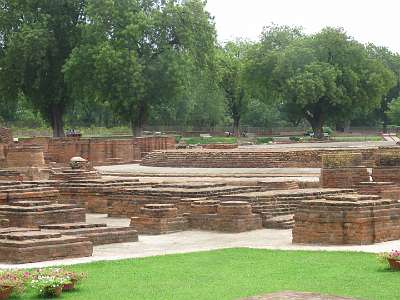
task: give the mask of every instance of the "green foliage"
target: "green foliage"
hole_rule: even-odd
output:
[[[140,134],[143,126],[147,121],[152,106],[164,105],[177,96],[184,88],[186,70],[208,68],[213,55],[215,40],[215,29],[208,14],[204,10],[204,2],[197,0],[191,0],[182,2],[175,0],[166,1],[156,0],[145,1],[131,0],[124,1],[90,1],[87,9],[88,21],[84,28],[83,43],[74,52],[65,69],[66,75],[71,87],[78,94],[84,94],[89,98],[93,98],[109,102],[113,111],[124,120],[130,123],[136,134]]]
[[[289,140],[293,142],[301,142],[302,140],[302,138],[297,136],[293,136],[289,137]]]
[[[182,138],[181,140],[187,144],[194,145],[201,144],[199,145],[212,144],[220,144],[218,143],[225,144],[236,144],[237,142],[237,138],[235,137],[191,137],[189,138]]]
[[[319,33],[309,36],[295,36],[292,42],[277,50],[259,54],[256,58],[256,71],[266,73],[259,80],[265,83],[265,87],[274,90],[282,101],[283,109],[290,119],[297,120],[305,118],[310,124],[317,138],[323,138],[323,132],[322,127],[326,121],[335,121],[352,118],[358,114],[370,112],[379,106],[382,98],[395,83],[394,74],[378,60],[370,57],[364,46],[351,38],[341,29],[326,28]],[[260,47],[259,51],[266,51]]]
[[[238,41],[236,42],[229,42],[219,51],[218,62],[220,81],[220,86],[223,92],[226,104],[228,114],[229,114],[233,121],[233,130],[236,135],[239,135],[239,128],[241,119],[248,108],[249,94],[244,75],[246,63],[246,56],[251,44],[242,41]]]
[[[54,0],[32,1],[1,0],[0,27],[1,36],[0,51],[0,98],[2,102],[15,101],[22,93],[42,116],[53,128],[55,136],[63,136],[63,116],[67,108],[74,100],[69,90],[65,84],[62,68],[72,51],[79,41],[80,33],[80,24],[85,23],[83,19],[85,0]]]
[[[400,97],[398,98],[393,100],[388,106],[388,110],[386,113],[391,125],[400,125]]]
[[[272,137],[257,137],[256,140],[256,144],[266,144],[270,143],[274,141],[274,138]]]

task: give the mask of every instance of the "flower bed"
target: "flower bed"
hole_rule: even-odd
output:
[[[40,269],[28,272],[29,271],[22,271],[8,270],[0,271],[0,300],[7,299],[12,295],[21,295],[29,288],[35,290],[42,297],[51,298],[60,296],[63,291],[67,292],[75,289],[76,285],[86,277],[86,274],[82,273],[77,273],[59,268],[54,269]]]

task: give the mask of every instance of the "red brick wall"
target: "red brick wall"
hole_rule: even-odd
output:
[[[71,138],[59,138],[37,137],[23,140],[20,144],[23,146],[30,145],[40,145],[43,149],[45,158],[47,162],[68,163],[71,158],[75,156],[81,156],[96,165],[116,162],[123,163],[129,163],[135,161],[140,160],[143,152],[149,152],[157,150],[175,149],[175,138],[171,137],[148,137],[128,139],[111,139],[99,138],[93,139]],[[0,159],[1,161],[1,152]]]

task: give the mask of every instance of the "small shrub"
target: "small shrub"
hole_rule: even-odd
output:
[[[271,137],[257,137],[256,142],[258,144],[267,144],[272,142],[275,140]]]
[[[324,134],[328,134],[329,136],[333,134],[334,132],[330,127],[326,126],[327,127],[323,127],[323,132]]]
[[[182,137],[181,135],[176,135],[175,138],[176,143],[179,143],[181,141]]]
[[[288,139],[293,142],[299,142],[303,140],[299,137],[297,136],[293,136]]]

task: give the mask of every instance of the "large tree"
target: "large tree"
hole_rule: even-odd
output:
[[[235,42],[228,42],[224,47],[220,49],[218,57],[219,73],[220,79],[219,83],[224,95],[228,113],[233,121],[233,132],[236,136],[240,136],[240,123],[241,119],[248,108],[249,95],[245,75],[246,58],[247,52],[251,46],[248,42],[241,41]]]
[[[64,136],[63,123],[63,117],[68,106],[73,102],[73,98],[65,83],[62,68],[72,51],[79,41],[80,35],[80,24],[85,22],[84,14],[85,0],[0,0],[0,11],[0,86],[1,98],[15,101],[21,93],[32,103],[33,107],[39,111],[43,117],[51,125],[55,137]]]
[[[369,112],[379,107],[382,98],[395,83],[393,73],[378,60],[370,57],[364,46],[351,38],[342,29],[326,28],[314,35],[297,38],[281,51],[275,54],[276,58],[273,67],[269,66],[273,79],[270,83],[269,87],[278,93],[287,114],[293,119],[305,118],[310,124],[316,138],[323,138],[323,126],[326,122],[350,119],[356,115]]]
[[[215,31],[213,21],[204,9],[205,4],[199,0],[180,1],[174,0],[99,0],[90,2],[87,9],[89,19],[84,27],[84,43],[75,50],[65,69],[68,80],[76,93],[108,102],[115,113],[131,124],[134,135],[140,136],[144,125],[149,117],[150,109],[156,105],[165,104],[176,96],[183,88],[187,66],[205,67],[212,60],[215,43]]]
[[[384,65],[392,71],[395,76],[396,83],[387,93],[382,96],[381,105],[377,111],[378,117],[382,122],[383,124],[384,131],[386,131],[389,121],[387,112],[389,111],[391,102],[400,97],[400,55],[396,53],[391,52],[388,48],[384,47],[380,47],[370,44],[366,47],[370,56],[381,61]],[[393,106],[391,109],[393,110]]]

